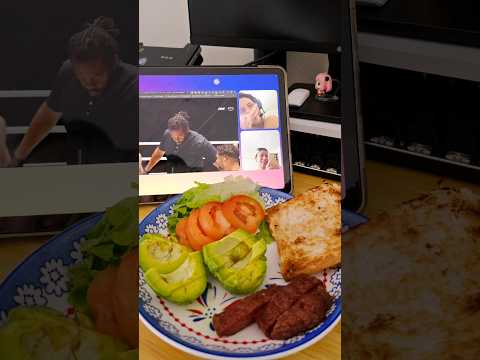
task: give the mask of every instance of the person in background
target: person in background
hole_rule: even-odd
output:
[[[10,166],[17,166],[24,162],[35,147],[47,136],[49,132],[62,117],[68,132],[68,123],[72,120],[80,120],[93,124],[106,134],[117,149],[131,153],[134,162],[138,146],[137,140],[135,135],[138,131],[138,84],[136,67],[122,62],[118,55],[118,45],[115,39],[119,32],[116,28],[112,19],[99,16],[93,23],[87,25],[85,29],[75,34],[70,38],[68,46],[69,59],[65,62],[59,71],[52,90],[48,98],[39,108],[33,118],[29,128],[18,147],[14,152]]]
[[[258,148],[255,157],[256,162],[257,160],[258,169],[261,170],[265,170],[278,169],[279,167],[278,160],[277,160],[270,156],[269,151],[265,148]]]
[[[217,158],[217,151],[213,145],[202,135],[195,131],[191,130],[189,121],[190,117],[188,112],[180,111],[168,120],[168,128],[164,133],[160,141],[160,145],[155,149],[148,163],[144,169],[146,173],[150,173],[159,162],[163,156],[174,158],[183,161],[188,168],[204,170],[211,170]]]
[[[143,157],[141,153],[139,153],[139,175],[144,175],[146,174],[145,170],[143,166]]]
[[[273,115],[267,115],[260,100],[253,96],[247,93],[240,93],[239,98],[240,122],[241,128],[246,129],[257,128],[261,129],[268,128],[278,128],[279,124],[278,117]]]
[[[0,116],[0,167],[4,167],[8,165],[10,163],[11,159],[9,151],[7,147],[6,128],[6,122],[4,118]]]
[[[217,146],[217,159],[214,164],[219,170],[224,171],[235,171],[240,170],[239,151],[237,146],[233,144],[225,144]]]

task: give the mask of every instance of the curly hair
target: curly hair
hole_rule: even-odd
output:
[[[71,62],[87,62],[92,60],[103,59],[109,66],[113,66],[115,64],[118,54],[118,44],[115,38],[119,35],[119,31],[115,26],[113,19],[106,17],[98,17],[91,23],[86,24],[83,30],[75,34],[69,39],[68,52]]]
[[[171,131],[180,130],[186,133],[190,131],[189,121],[190,117],[188,113],[184,111],[180,111],[168,120],[168,130]]]
[[[239,161],[239,151],[238,147],[232,144],[223,144],[216,147],[218,155],[220,156],[224,156],[228,157],[237,161]]]

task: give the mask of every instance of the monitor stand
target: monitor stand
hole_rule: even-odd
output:
[[[259,65],[274,65],[283,67],[285,70],[287,67],[287,55],[286,51],[278,51],[269,56],[274,50],[254,49],[254,61],[257,61],[259,59],[263,59],[256,64]],[[268,56],[265,58],[263,57]]]

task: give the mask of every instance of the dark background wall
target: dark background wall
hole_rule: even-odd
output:
[[[46,1],[16,0],[16,1],[0,1],[0,90],[49,89],[60,66],[66,57],[66,46],[70,36],[81,29],[83,24],[101,15],[113,17],[121,32],[119,38],[121,57],[126,61],[134,64],[138,63],[138,2],[127,0],[109,0],[95,1],[91,0],[73,1],[50,0]]]
[[[91,0],[73,1],[50,0],[41,2],[29,0],[17,0],[15,1],[0,1],[0,91],[11,90],[50,90],[61,64],[66,60],[68,39],[75,33],[81,30],[84,24],[91,21],[99,16],[108,16],[113,18],[121,32],[118,38],[120,48],[120,56],[126,62],[137,65],[138,59],[138,2],[129,0],[107,0],[95,1]],[[0,99],[0,112],[7,120],[10,126],[25,126],[29,124],[34,113],[45,98],[7,98],[3,95]]]

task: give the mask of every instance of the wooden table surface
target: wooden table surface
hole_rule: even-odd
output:
[[[185,353],[177,349],[162,341],[151,332],[139,320],[140,334],[140,360],[170,359],[175,360],[182,360],[199,359],[196,357]],[[311,360],[315,359],[336,360],[341,358],[341,325],[339,321],[337,326],[326,336],[318,342],[310,347],[298,353],[284,358],[285,359]],[[293,181],[294,187],[294,194],[299,194],[315,186],[320,183],[321,179],[317,177],[296,173],[295,172]],[[142,206],[139,210],[139,220],[143,219],[155,206]]]
[[[370,195],[364,213],[370,216],[383,209],[387,210],[401,202],[413,198],[421,193],[430,191],[442,186],[468,187],[480,194],[480,185],[475,185],[438,176],[376,162],[368,161],[366,168],[368,180],[367,188]],[[23,259],[45,242],[48,237],[26,237],[22,238],[0,238],[0,281]],[[164,359],[173,360],[195,359],[185,354],[166,344],[152,334],[144,326],[140,325],[141,346],[140,357],[143,360]],[[338,325],[330,334],[313,346],[286,359],[312,360],[335,359],[340,359],[341,326]],[[295,193],[300,193],[316,185],[320,179],[316,177],[295,173],[294,178]],[[144,217],[152,207],[142,207],[139,214]]]

